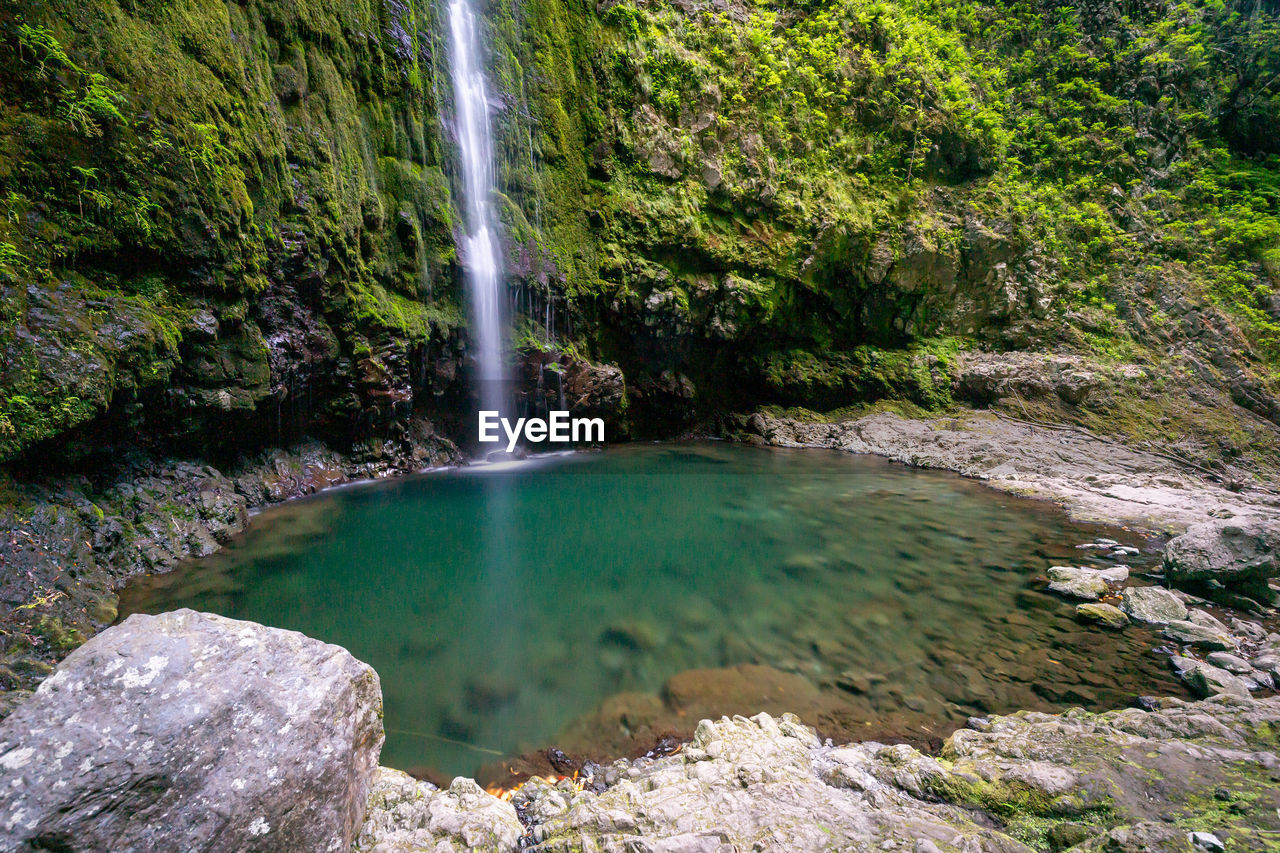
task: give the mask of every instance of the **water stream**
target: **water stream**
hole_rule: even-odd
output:
[[[1093,559],[1077,547],[1102,531],[1073,524],[1050,504],[1008,496],[951,474],[911,469],[873,458],[818,450],[768,450],[721,443],[652,444],[448,471],[334,491],[269,510],[223,552],[162,575],[135,580],[122,596],[121,613],[190,607],[295,630],[343,646],[380,672],[388,735],[382,763],[403,769],[429,765],[442,775],[475,773],[501,755],[549,745],[604,755],[629,752],[666,731],[688,730],[706,714],[796,711],[836,740],[869,738],[931,741],[977,715],[1032,709],[1123,707],[1141,694],[1184,695],[1149,633],[1136,625],[1114,634],[1076,622],[1072,604],[1044,590],[1047,566]],[[1140,546],[1141,539],[1114,530],[1107,535]]]
[[[495,174],[487,81],[481,66],[482,55],[479,18],[466,0],[449,0],[451,78],[453,82],[456,119],[455,126],[461,161],[467,232],[462,248],[471,314],[472,338],[476,354],[475,376],[481,409],[506,412],[505,326],[502,264],[497,236],[497,221],[492,208]]]

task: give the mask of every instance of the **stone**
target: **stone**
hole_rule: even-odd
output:
[[[0,727],[0,850],[222,851],[231,850],[347,850],[360,826],[383,738],[380,684],[375,672],[342,649],[298,634],[185,609],[154,616],[136,614],[93,638],[69,656]]]
[[[1128,580],[1130,571],[1128,566],[1118,565],[1103,569],[1095,570],[1101,578],[1110,584],[1121,584]]]
[[[1195,853],[1186,831],[1164,823],[1152,821],[1128,826],[1116,827],[1070,849],[1070,853]]]
[[[351,853],[410,853],[415,850],[441,853],[472,850],[515,851],[525,831],[510,803],[488,794],[470,779],[458,777],[445,791],[415,779],[400,771],[379,767],[371,787],[363,824]]]
[[[1201,831],[1193,831],[1188,834],[1188,838],[1195,847],[1204,850],[1220,853],[1226,849],[1224,844],[1215,834]]]
[[[1188,608],[1170,591],[1157,587],[1130,587],[1123,590],[1121,608],[1135,621],[1158,624],[1187,619]]]
[[[1047,570],[1050,579],[1049,590],[1064,595],[1077,598],[1095,600],[1106,594],[1108,590],[1108,584],[1098,571],[1085,568],[1056,566]]]
[[[1280,548],[1280,522],[1270,519],[1217,519],[1194,525],[1181,535],[1170,541],[1165,551],[1163,568],[1172,582],[1199,581],[1216,581],[1228,587],[1256,588],[1270,578],[1280,576],[1280,561],[1277,553]]]
[[[1222,669],[1185,656],[1174,656],[1170,662],[1179,676],[1193,692],[1203,697],[1207,697],[1225,694],[1240,697],[1249,697],[1248,685],[1241,679]]]
[[[1280,679],[1280,654],[1271,653],[1267,653],[1254,658],[1251,662],[1254,668],[1270,675],[1275,679]]]
[[[1228,635],[1232,632],[1227,626],[1207,611],[1199,609],[1188,609],[1187,620],[1199,626],[1213,630],[1219,633]]]
[[[1076,606],[1076,614],[1083,620],[1100,624],[1108,628],[1119,629],[1129,625],[1129,620],[1125,613],[1118,608],[1108,604],[1094,603],[1083,603]]]
[[[1165,624],[1162,628],[1162,634],[1166,637],[1198,648],[1218,650],[1229,650],[1235,648],[1235,643],[1229,636],[1213,629],[1185,620],[1175,620]]]
[[[600,635],[600,644],[613,645],[632,651],[650,651],[662,644],[662,639],[658,628],[651,622],[641,619],[620,620],[608,626]]]
[[[1054,849],[1142,853],[1194,853],[1186,826],[1207,825],[1236,839],[1280,830],[1280,790],[1274,783],[1274,730],[1280,722],[1280,698],[1217,697],[1201,702],[1162,699],[1155,710],[1126,709],[1096,715],[1077,709],[1059,715],[1022,711],[952,733],[935,758],[904,744],[891,746],[870,742],[831,746],[789,714],[701,720],[692,740],[680,754],[632,763],[609,788],[587,788],[571,796],[536,780],[515,796],[539,853],[579,851],[660,851],[785,850],[800,853],[852,850],[983,851],[987,853],[1028,853],[1030,848],[1001,829],[1024,822],[1042,826]],[[1239,791],[1232,810],[1223,810],[1216,791]],[[993,802],[1003,809],[1001,822],[983,813]]]
[[[1241,658],[1226,652],[1214,652],[1207,656],[1207,662],[1236,675],[1247,675],[1253,672],[1253,668],[1248,662]]]

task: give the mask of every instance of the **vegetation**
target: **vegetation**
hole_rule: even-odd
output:
[[[1083,7],[1032,0],[787,0],[690,9],[656,0],[534,0],[489,8],[502,210],[516,302],[538,328],[524,339],[621,364],[638,396],[687,376],[695,404],[712,410],[765,403],[832,410],[885,397],[933,410],[949,406],[956,354],[967,348],[1072,350],[1104,362],[1137,361],[1153,371],[1173,348],[1214,374],[1237,402],[1274,421],[1280,362],[1280,21],[1271,0],[1164,2]],[[447,119],[451,111],[445,33],[431,4],[371,2],[133,4],[130,0],[24,2],[0,16],[4,110],[0,117],[0,344],[6,355],[0,458],[159,393],[191,409],[161,431],[202,433],[223,423],[217,391],[246,372],[195,367],[234,350],[265,364],[267,347],[208,342],[208,313],[223,338],[274,342],[271,383],[247,394],[249,409],[323,372],[326,398],[350,400],[343,423],[367,423],[377,400],[358,365],[372,351],[409,385],[412,360],[455,350],[462,325]],[[305,368],[322,351],[329,369]]]

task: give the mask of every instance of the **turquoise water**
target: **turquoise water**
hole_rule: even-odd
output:
[[[1026,708],[1116,707],[1146,692],[1180,693],[1139,628],[1112,635],[1074,622],[1071,605],[1044,591],[1038,576],[1051,564],[1085,559],[1074,546],[1100,533],[1071,523],[1051,506],[1004,495],[953,475],[910,469],[874,458],[817,450],[772,450],[703,442],[631,446],[514,464],[445,471],[336,490],[262,513],[244,536],[219,554],[129,586],[121,613],[191,607],[296,630],[345,647],[381,674],[388,732],[384,765],[428,768],[440,775],[472,773],[498,757],[569,740],[580,750],[634,748],[648,730],[692,728],[678,708],[733,712],[744,699],[712,676],[677,677],[688,670],[760,663],[747,677],[814,719],[828,736],[937,737],[974,715]],[[591,715],[604,699],[625,713]],[[656,720],[648,728],[634,723],[639,707]]]

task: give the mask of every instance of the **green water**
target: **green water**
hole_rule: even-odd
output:
[[[950,474],[909,469],[873,458],[816,450],[768,450],[710,442],[632,446],[495,467],[447,471],[332,491],[261,514],[246,535],[218,555],[130,586],[121,613],[191,607],[296,630],[344,646],[382,676],[388,735],[382,763],[400,767],[428,766],[443,774],[474,773],[486,761],[571,738],[578,748],[619,743],[637,712],[590,717],[603,699],[655,709],[666,681],[690,669],[752,663],[778,670],[777,702],[793,701],[834,738],[870,733],[918,739],[945,733],[972,714],[1039,708],[1121,706],[1143,692],[1179,693],[1140,629],[1111,634],[1075,623],[1071,606],[1045,591],[1035,577],[1053,563],[1086,559],[1074,546],[1100,533],[1071,524],[1051,506],[1006,496]],[[699,709],[739,711],[714,678],[691,678]]]

